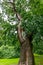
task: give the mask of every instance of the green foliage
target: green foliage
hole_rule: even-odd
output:
[[[34,53],[43,54],[43,0],[29,0],[31,1],[27,0],[15,0],[15,3],[14,1],[16,8],[17,12],[21,15],[22,19],[22,24],[21,25],[25,32],[25,34],[29,34],[28,35],[33,32],[33,42],[32,40],[33,46],[33,51]],[[13,7],[9,2],[8,4],[6,0],[5,0],[1,3],[0,1],[0,6],[2,9],[2,13],[0,13],[0,58],[10,58],[19,57],[20,55],[19,51],[20,53],[20,45],[18,40],[17,33],[15,33],[17,28],[18,21],[14,12]],[[7,14],[7,20],[3,19],[6,18],[5,14],[6,16]],[[17,24],[14,25],[14,23],[13,22],[15,21]],[[13,23],[12,25],[11,23],[12,23]],[[12,48],[9,48],[10,47]]]
[[[10,46],[6,45],[7,46],[2,45],[0,48],[0,58],[12,58],[19,57],[20,54],[19,53],[17,50],[16,51],[14,46]]]

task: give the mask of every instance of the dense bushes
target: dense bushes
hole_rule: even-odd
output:
[[[3,45],[0,47],[0,58],[16,58],[20,56],[20,46],[19,45],[17,46],[18,45],[12,46],[5,45],[7,46]],[[43,49],[40,49],[41,47],[34,45],[33,51],[35,52],[33,53],[39,54],[43,54]]]
[[[18,52],[14,50],[14,46],[10,46],[6,45],[7,46],[2,45],[0,48],[0,58],[12,58],[20,56],[19,55],[19,53]]]

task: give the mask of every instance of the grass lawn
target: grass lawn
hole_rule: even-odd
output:
[[[17,65],[17,64],[19,60],[19,58],[14,58],[16,59],[0,59],[0,65]],[[39,56],[41,55],[35,55],[35,61],[36,65],[43,65],[43,55]]]

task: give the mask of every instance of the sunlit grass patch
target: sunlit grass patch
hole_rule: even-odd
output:
[[[0,65],[6,65],[17,64],[19,60],[19,58],[14,58],[16,59],[0,59]]]
[[[16,58],[12,59],[0,59],[0,65],[17,65],[19,61],[19,58]],[[35,56],[35,61],[36,65],[43,65],[43,55],[40,55],[34,54]]]

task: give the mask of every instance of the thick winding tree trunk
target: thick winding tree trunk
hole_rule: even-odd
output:
[[[32,34],[28,36],[30,37],[26,36],[25,39],[22,34],[24,32],[23,29],[22,30],[20,24],[22,23],[19,23],[18,26],[18,37],[21,45],[21,49],[20,60],[18,65],[35,65],[34,60],[34,58],[32,50],[32,43],[31,45],[32,41]]]
[[[28,39],[27,38],[25,42],[23,42],[23,44],[21,46],[21,51],[19,64],[17,65],[35,65],[34,61],[34,57],[32,51],[32,49],[30,43]]]
[[[35,65],[34,60],[34,58],[32,50],[32,43],[31,45],[32,39],[31,41],[32,37],[32,34],[30,35],[25,36],[25,39],[24,36],[23,37],[22,33],[25,32],[21,27],[21,21],[22,19],[18,12],[16,10],[14,2],[16,0],[13,0],[13,3],[10,2],[13,6],[14,11],[19,22],[18,23],[18,29],[17,29],[19,41],[20,41],[21,49],[20,53],[21,51],[20,58],[18,65]],[[29,37],[28,38],[28,36],[29,36]]]

